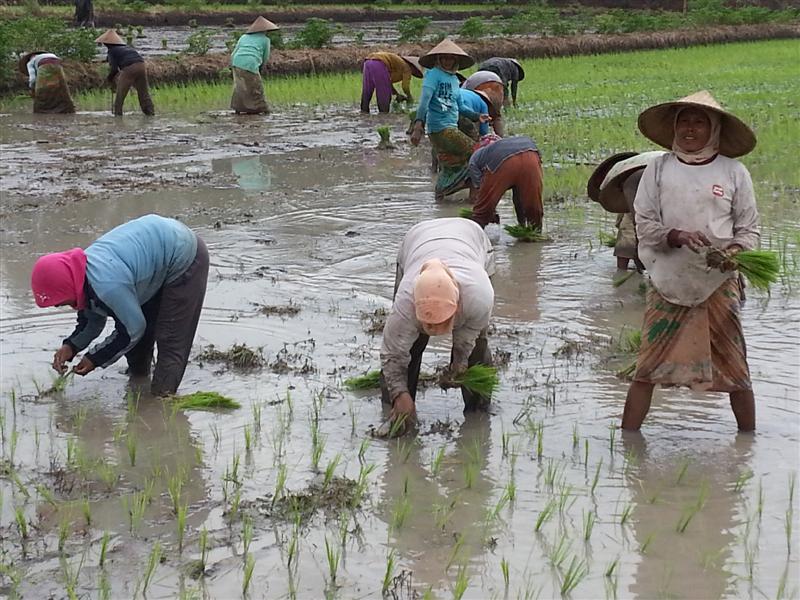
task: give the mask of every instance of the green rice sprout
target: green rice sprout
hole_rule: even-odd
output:
[[[618,557],[609,564],[604,573],[604,577],[608,578],[612,577],[616,570],[619,563],[620,558]]]
[[[541,232],[541,228],[528,225],[523,225],[516,224],[503,226],[506,232],[513,237],[522,242],[546,242],[553,241],[549,237],[542,234]]]
[[[336,469],[341,459],[341,454],[337,453],[327,464],[324,472],[323,489],[326,489],[329,484],[333,478]]]
[[[381,371],[377,370],[367,372],[367,373],[362,376],[358,376],[346,379],[344,383],[345,388],[352,391],[358,390],[375,389],[380,388],[380,377]]]
[[[329,542],[327,536],[325,538],[325,549],[329,575],[331,584],[335,584],[341,553],[338,549],[333,547]]]
[[[59,553],[63,553],[67,540],[71,532],[71,520],[68,515],[64,515],[59,523],[58,549]],[[103,554],[101,554],[101,559],[103,558]]]
[[[388,553],[386,559],[386,567],[382,584],[382,594],[385,598],[392,582],[395,565],[395,553],[393,548]]]
[[[552,516],[557,505],[556,499],[551,499],[544,507],[540,513],[535,524],[535,531],[539,532],[541,528],[549,519]]]
[[[599,480],[599,476],[601,468],[603,463],[603,459],[601,458],[600,462],[597,464],[590,491],[591,495],[593,496]]]
[[[110,534],[108,530],[105,530],[102,537],[101,542],[100,552],[98,562],[98,566],[102,568],[104,565],[107,552],[108,546],[110,539]]]
[[[585,560],[581,559],[579,561],[578,557],[573,555],[567,569],[564,573],[561,588],[561,592],[562,596],[570,593],[588,573],[588,568]]]
[[[734,491],[739,492],[743,489],[746,484],[754,475],[753,471],[746,469],[740,473],[734,485]]]
[[[613,280],[612,284],[614,288],[618,288],[632,277],[637,271],[630,271]]]
[[[20,535],[21,539],[27,539],[29,535],[28,526],[23,507],[15,507],[14,513],[15,519]]]
[[[469,207],[461,207],[458,211],[458,217],[470,219],[473,215],[473,208]]]
[[[245,596],[247,595],[250,584],[252,577],[255,565],[255,561],[252,554],[247,554],[245,559],[245,563],[243,568],[243,572],[242,595]]]
[[[628,503],[624,508],[620,516],[620,525],[623,526],[630,517],[634,508],[633,503]]]
[[[142,595],[146,597],[146,592],[152,579],[152,577],[161,559],[162,551],[161,544],[157,541],[154,545],[148,558],[147,564],[141,585]]]
[[[469,367],[461,374],[454,378],[453,383],[463,387],[473,393],[487,398],[491,396],[495,388],[499,385],[499,381],[496,368],[480,364],[476,364]]]
[[[453,596],[454,600],[461,600],[469,586],[469,578],[467,574],[467,569],[465,565],[458,566],[459,567],[453,591]]]
[[[593,511],[590,511],[583,513],[583,528],[584,540],[588,542],[591,536],[596,519],[596,513]]]
[[[435,477],[439,474],[445,453],[445,447],[443,446],[434,452],[432,456],[431,465],[431,474]]]
[[[177,531],[179,552],[182,552],[188,512],[188,503],[183,503],[177,508],[176,515],[176,525]]]
[[[505,589],[508,589],[510,576],[509,575],[509,564],[505,557],[503,557],[500,562],[500,566],[503,577]]]
[[[622,369],[617,372],[616,375],[619,379],[630,381],[632,379],[637,367],[636,361],[634,359],[629,365]]]
[[[241,404],[230,398],[215,392],[198,391],[191,394],[173,396],[169,399],[173,402],[173,407],[178,410],[203,410],[226,409],[237,409],[241,408]]]
[[[710,248],[706,255],[708,266],[716,266],[723,260],[728,259],[733,262],[736,268],[748,281],[755,288],[761,290],[768,291],[771,284],[776,282],[779,278],[781,267],[779,256],[776,252],[763,250],[744,250],[730,257],[723,252],[715,248]]]
[[[601,230],[598,233],[599,240],[601,245],[612,248],[616,246],[617,237],[615,234],[611,234]]]
[[[249,551],[249,548],[253,538],[254,531],[252,518],[248,516],[245,516],[242,521],[242,532],[243,554],[248,555]]]
[[[639,548],[639,552],[642,554],[646,553],[655,536],[655,534],[654,533],[650,533],[646,538]]]

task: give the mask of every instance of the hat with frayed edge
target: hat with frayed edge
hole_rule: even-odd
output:
[[[46,53],[43,51],[33,51],[27,53],[20,57],[18,64],[18,69],[21,74],[27,76],[28,74],[27,66],[30,60],[37,55]]]
[[[485,91],[481,90],[471,90],[476,94],[480,96],[483,101],[487,104],[487,107],[490,111],[494,109],[494,103],[490,97]]]
[[[280,28],[272,22],[261,16],[258,16],[255,20],[248,28],[244,33],[256,33],[272,31],[279,30]]]
[[[125,45],[125,42],[114,29],[109,29],[101,35],[95,39],[95,43],[101,44],[114,45]]]
[[[419,63],[424,67],[429,69],[434,67],[436,63],[436,57],[443,55],[452,55],[457,58],[458,70],[468,68],[474,64],[475,60],[471,57],[455,43],[446,38],[427,53],[419,59]]]
[[[641,153],[615,163],[608,171],[600,185],[599,195],[597,201],[608,211],[614,213],[625,213],[630,211],[628,200],[624,196],[623,185],[630,175],[645,168],[650,162],[667,153],[661,150]]]
[[[723,109],[708,91],[702,90],[678,100],[656,105],[645,110],[638,116],[638,126],[643,135],[657,144],[671,150],[674,138],[674,126],[675,116],[680,109],[687,107],[694,107],[715,112],[720,116],[721,122],[720,132],[719,153],[730,158],[735,158],[748,154],[756,147],[756,136],[749,126],[729,112]]]
[[[637,155],[637,152],[623,152],[612,155],[601,162],[595,169],[588,181],[587,186],[587,194],[591,200],[599,203],[600,187],[607,174],[614,165],[621,161],[628,159]]]
[[[525,75],[524,69],[518,60],[511,58],[508,59],[515,64],[518,70],[519,75],[518,80],[518,81],[522,81],[524,79]]]
[[[419,62],[419,58],[414,56],[407,56],[401,55],[401,57],[411,68],[412,75],[419,78],[423,78],[423,69]]]
[[[459,289],[453,277],[445,265],[439,259],[432,259],[424,264],[414,283],[413,293],[416,317],[421,322],[427,324],[439,324],[447,321],[457,312],[459,296]]]

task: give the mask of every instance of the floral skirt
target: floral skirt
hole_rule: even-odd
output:
[[[267,104],[264,92],[262,79],[259,74],[248,71],[237,67],[233,67],[233,74],[234,88],[231,103],[231,107],[236,113],[251,114],[264,114],[269,113],[269,108]]]
[[[437,195],[446,195],[462,189],[466,186],[467,165],[472,152],[474,141],[456,128],[449,128],[435,133],[429,133],[429,138],[437,157],[440,169],[437,180],[436,187]]]
[[[60,64],[51,63],[40,65],[37,70],[37,74],[34,93],[33,113],[75,113],[75,108],[69,90],[63,70]]]

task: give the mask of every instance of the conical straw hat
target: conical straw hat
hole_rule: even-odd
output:
[[[482,100],[486,103],[489,111],[492,111],[494,107],[494,103],[488,94],[481,90],[471,90],[475,93],[480,96]]]
[[[612,155],[601,162],[595,169],[588,181],[587,186],[587,194],[592,201],[599,202],[600,191],[600,187],[606,176],[613,166],[619,162],[628,159],[639,154],[635,152],[623,152]]]
[[[108,29],[108,30],[97,38],[96,38],[95,42],[99,44],[118,45],[125,45],[124,41],[117,33],[114,29]]]
[[[274,31],[279,29],[279,27],[270,21],[261,16],[259,16],[248,28],[245,33],[257,33],[261,32]]]
[[[456,44],[449,39],[445,39],[418,60],[424,68],[434,68],[437,55],[452,55],[456,56],[459,70],[472,66],[476,62],[469,55]]]
[[[423,78],[423,72],[422,67],[419,62],[419,58],[414,56],[400,56],[411,68],[412,75],[419,78]]]
[[[524,69],[521,65],[518,60],[512,58],[508,59],[515,64],[518,70],[519,74],[518,80],[521,81],[524,79],[525,75]]]
[[[725,156],[733,158],[742,156],[752,151],[756,144],[756,138],[753,132],[744,122],[725,110],[721,106],[708,91],[702,90],[676,101],[664,103],[648,108],[639,115],[638,124],[640,131],[649,139],[667,149],[672,149],[674,134],[674,122],[677,111],[684,107],[694,107],[713,111],[720,115],[721,121],[720,142],[719,153]]]
[[[629,204],[623,190],[623,185],[630,175],[639,170],[643,169],[654,160],[667,153],[659,150],[641,153],[618,162],[611,167],[600,185],[598,201],[607,211],[614,213],[622,213],[629,212]]]
[[[42,51],[33,51],[25,54],[19,59],[18,64],[18,69],[22,75],[28,76],[28,72],[27,67],[28,63],[31,59],[37,55],[45,53]]]

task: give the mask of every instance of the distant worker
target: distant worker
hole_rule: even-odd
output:
[[[430,337],[453,334],[449,373],[452,378],[475,364],[493,365],[487,338],[487,331],[494,304],[494,292],[490,279],[495,270],[493,249],[490,241],[480,227],[470,220],[461,218],[442,218],[423,221],[410,228],[402,241],[397,258],[393,304],[384,328],[380,354],[382,367],[381,384],[383,402],[392,405],[392,419],[410,421],[416,418],[415,401],[422,356]],[[462,389],[465,411],[485,410],[491,400]]]
[[[75,112],[75,107],[71,97],[60,59],[57,55],[45,52],[31,52],[22,56],[18,63],[19,72],[28,77],[28,85],[30,93],[33,98],[33,113],[48,113],[67,114]]]
[[[94,28],[95,25],[94,20],[93,0],[75,0],[75,14],[74,18],[75,24],[78,27]]]
[[[499,139],[476,150],[472,155],[469,162],[470,198],[473,204],[472,220],[484,228],[487,224],[500,222],[495,208],[507,190],[511,190],[515,213],[519,224],[541,229],[543,218],[543,174],[540,155],[536,143],[531,138],[524,136],[513,136]]]
[[[114,320],[114,330],[107,338],[87,352],[72,369],[78,375],[86,375],[98,367],[108,367],[125,354],[130,376],[149,376],[155,343],[158,353],[150,390],[155,395],[167,395],[175,393],[184,375],[204,300],[209,264],[208,252],[202,240],[186,226],[178,221],[152,214],[122,224],[99,238],[85,249],[77,248],[40,257],[32,268],[31,287],[38,307],[69,306],[78,311],[76,328],[55,353],[52,366],[58,373],[65,373],[69,362],[103,332],[108,316]]]
[[[459,114],[474,120],[489,121],[489,115],[476,113],[464,105],[461,96],[456,71],[471,66],[475,61],[451,40],[445,39],[419,60],[420,64],[428,70],[424,76],[420,101],[411,130],[410,142],[416,147],[422,138],[426,128],[431,144],[437,155],[440,170],[436,185],[436,199],[464,188],[467,162],[472,151],[473,140],[458,129]]]
[[[502,137],[505,135],[505,130],[502,110],[505,100],[505,90],[504,85],[500,77],[495,73],[491,71],[483,71],[479,70],[474,73],[464,80],[460,86],[464,89],[471,90],[482,93],[489,98],[493,110],[490,114],[492,121],[492,126],[496,134]]]
[[[115,91],[115,97],[113,105],[113,115],[122,116],[125,99],[131,87],[136,89],[141,111],[146,115],[151,116],[155,115],[154,106],[150,94],[146,67],[143,57],[135,50],[126,44],[114,29],[110,29],[96,39],[96,43],[102,43],[107,47],[108,53],[107,58],[110,68],[107,81]]]
[[[411,76],[423,78],[423,73],[417,57],[411,56],[403,56],[389,52],[375,52],[368,55],[363,63],[362,76],[361,112],[369,113],[373,92],[376,97],[379,113],[389,113],[392,96],[396,97],[398,101],[414,102],[410,87]],[[397,82],[401,83],[403,94],[400,94],[394,86]]]
[[[626,152],[615,154],[600,163],[591,176],[587,184],[587,195],[609,212],[617,214],[616,225],[618,231],[614,251],[618,269],[626,271],[632,259],[638,271],[643,271],[644,267],[639,259],[637,247],[638,243],[635,231],[635,222],[634,201],[644,168],[654,159],[664,154],[663,150],[642,153]]]
[[[278,31],[279,27],[263,17],[259,16],[239,39],[231,55],[234,88],[230,107],[238,114],[264,114],[269,113],[269,107],[265,97],[262,78],[260,72],[264,64],[269,60],[271,48],[271,41],[267,32]]]
[[[505,107],[512,103],[515,108],[517,105],[517,92],[518,82],[524,79],[525,73],[521,65],[517,60],[512,58],[493,57],[488,59],[479,65],[478,71],[490,71],[496,73],[502,80],[504,87]]]

